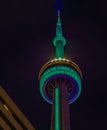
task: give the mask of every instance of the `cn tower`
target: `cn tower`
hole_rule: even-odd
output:
[[[66,44],[66,40],[63,36],[62,26],[61,24],[60,15],[60,11],[57,11],[58,18],[57,20],[56,31],[56,35],[54,39],[53,40],[53,44],[55,48],[55,54],[56,58],[44,64],[41,69],[39,73],[40,88],[40,92],[44,100],[51,104],[52,104],[52,111],[51,122],[51,126],[50,130],[71,130],[70,121],[70,116],[69,105],[74,102],[76,101],[76,100],[79,96],[81,92],[82,84],[81,86],[82,73],[78,65],[71,60],[66,59],[64,56],[64,47]]]

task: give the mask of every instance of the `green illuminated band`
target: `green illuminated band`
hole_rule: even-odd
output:
[[[63,42],[63,46],[65,46],[66,42],[66,39],[62,36],[57,36],[53,39],[53,43],[55,47],[56,46],[56,42],[59,40]]]
[[[59,97],[60,99],[59,94],[59,88],[57,86],[55,89],[55,130],[60,130],[60,102]]]
[[[59,39],[56,44],[56,58],[64,58],[64,48],[63,44]]]
[[[44,93],[44,92],[43,88],[47,80],[53,76],[60,74],[62,74],[66,76],[66,75],[70,77],[75,81],[76,81],[76,82],[78,86],[78,93],[74,100],[71,102],[69,102],[69,104],[75,101],[79,96],[81,92],[81,80],[80,76],[77,71],[70,67],[66,66],[62,65],[64,66],[59,65],[57,66],[55,66],[51,67],[44,71],[44,72],[40,78],[40,91],[42,96],[48,103],[52,104],[52,102],[48,100],[45,96],[46,96]]]

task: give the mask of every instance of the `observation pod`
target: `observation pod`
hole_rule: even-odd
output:
[[[68,60],[64,58],[57,58],[59,59],[55,59],[50,61],[45,64],[44,64],[39,73],[40,87],[40,91],[42,96],[48,103],[52,104],[53,102],[53,98],[54,94],[53,94],[56,87],[59,87],[60,90],[63,86],[66,86],[67,93],[68,103],[70,104],[74,102],[79,96],[81,92],[81,83],[82,73],[80,69],[77,64],[70,60]]]

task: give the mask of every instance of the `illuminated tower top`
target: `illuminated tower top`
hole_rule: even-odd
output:
[[[79,96],[81,92],[81,83],[82,73],[78,65],[74,62],[65,58],[64,57],[64,47],[66,44],[66,40],[63,36],[62,26],[60,18],[60,10],[58,10],[57,13],[58,19],[57,17],[56,31],[56,35],[54,39],[53,38],[53,43],[55,47],[56,53],[56,58],[49,61],[43,65],[39,73],[40,85],[40,90],[41,94],[45,100],[51,104],[53,104],[53,96],[54,90],[56,87],[55,83],[53,83],[58,81],[55,80],[61,81],[62,79],[62,83],[64,81],[66,81],[67,85],[66,86],[68,93],[68,102],[69,104],[75,101]],[[56,86],[59,86],[59,82],[58,85]]]
[[[81,81],[82,77],[82,73],[78,65],[72,61],[64,58],[64,47],[66,43],[66,39],[63,36],[62,27],[60,17],[60,10],[58,10],[57,13],[58,16],[56,28],[56,35],[54,39],[53,38],[53,43],[55,47],[56,53],[56,58],[52,60],[49,61],[43,65],[39,73],[40,87],[40,91],[42,96],[48,103],[52,104],[52,111],[51,126],[51,130],[70,130],[70,119],[69,104],[70,104],[76,101],[76,100],[79,96],[80,95],[82,86]]]
[[[63,33],[62,28],[60,17],[60,10],[58,10],[57,13],[58,16],[56,30],[56,36],[53,40],[53,43],[56,48],[56,58],[63,58],[64,56],[64,47],[66,43],[66,39],[63,37]]]

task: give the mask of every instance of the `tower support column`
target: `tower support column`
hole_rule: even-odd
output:
[[[54,96],[53,101],[52,110],[51,123],[51,130],[61,130],[60,117],[60,94],[59,87],[56,87],[54,90],[54,94],[53,98]]]
[[[66,83],[62,83],[62,85],[60,89],[61,93],[60,102],[61,102],[60,106],[61,104],[61,130],[70,130],[70,113],[68,99],[68,95],[67,88],[65,84]]]
[[[52,108],[52,112],[51,125],[51,130],[70,130],[70,118],[69,107],[67,94],[67,90],[65,85],[63,83],[60,87],[56,87],[54,91],[54,95]]]

